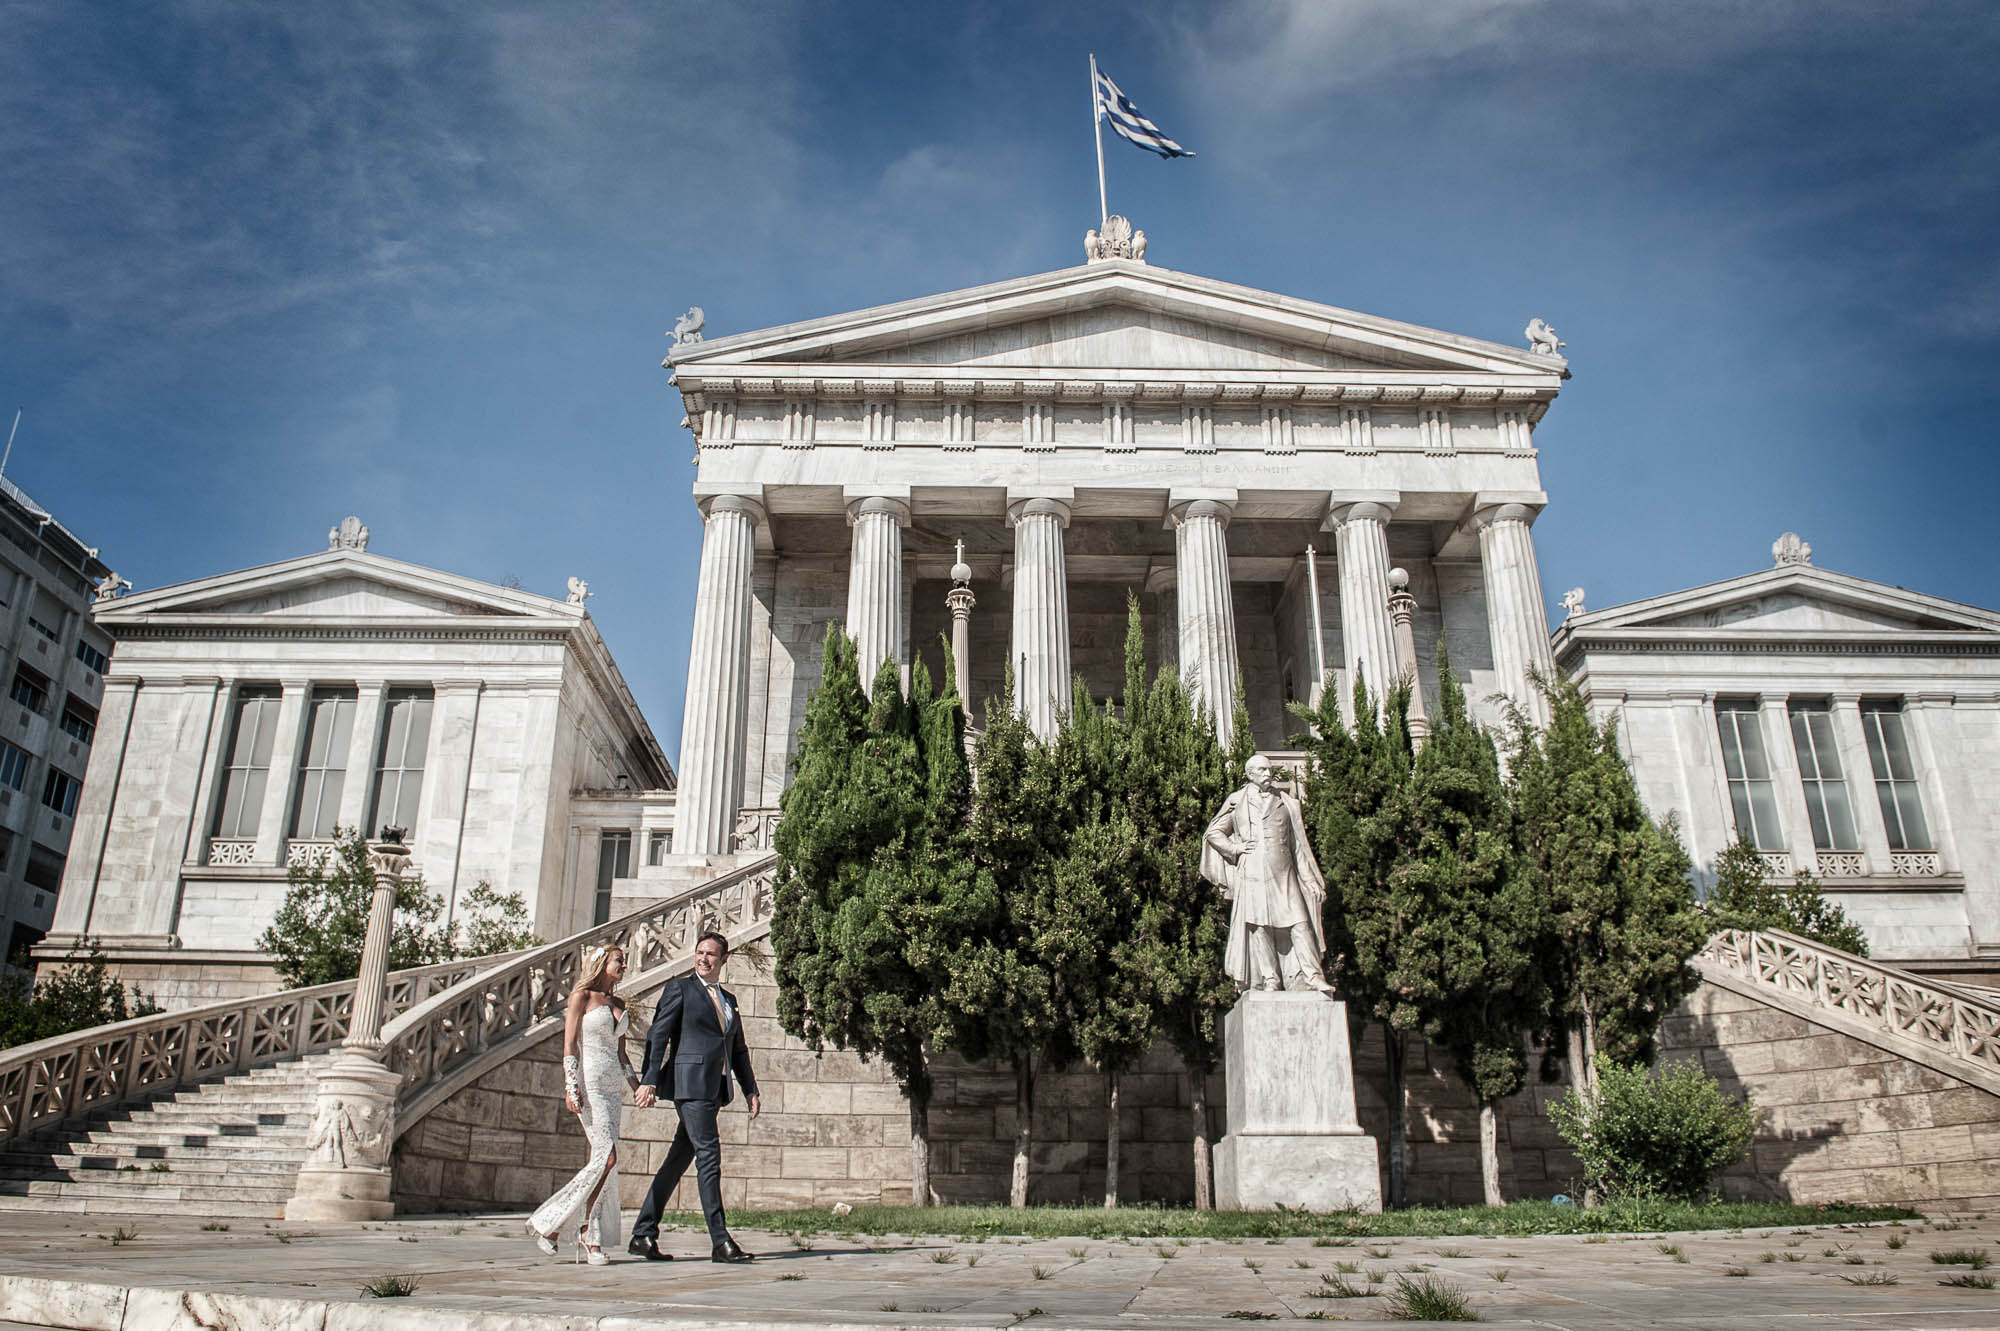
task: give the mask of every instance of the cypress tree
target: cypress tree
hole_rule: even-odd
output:
[[[1479,1102],[1482,1192],[1487,1206],[1501,1205],[1497,1135],[1497,1101],[1521,1089],[1527,1077],[1526,1040],[1539,1026],[1545,1005],[1535,953],[1542,931],[1538,899],[1514,867],[1512,816],[1493,739],[1471,721],[1461,686],[1441,644],[1438,657],[1440,720],[1413,765],[1411,812],[1418,838],[1418,857],[1405,868],[1413,894],[1442,928],[1423,932],[1433,951],[1418,969],[1432,976],[1432,988],[1410,997],[1428,1009],[1424,1034],[1445,1050]]]
[[[1722,852],[1715,861],[1715,881],[1706,903],[1711,927],[1753,930],[1782,929],[1862,957],[1869,956],[1866,935],[1837,904],[1825,898],[1818,876],[1801,870],[1790,889],[1769,884],[1763,858],[1746,839],[1740,839]]]
[[[1201,846],[1206,827],[1230,788],[1228,760],[1210,720],[1193,706],[1176,668],[1164,664],[1145,688],[1143,652],[1128,618],[1126,689],[1130,738],[1126,766],[1128,806],[1142,841],[1145,882],[1129,949],[1132,970],[1140,976],[1152,1008],[1152,1033],[1173,1046],[1189,1075],[1195,1206],[1212,1210],[1213,1190],[1206,1090],[1208,1080],[1221,1061],[1220,1025],[1238,995],[1223,968],[1228,932],[1228,909],[1220,891],[1200,874]],[[1239,712],[1238,742],[1248,742],[1248,725]]]
[[[1646,816],[1611,722],[1597,727],[1576,684],[1565,682],[1547,690],[1552,718],[1545,729],[1535,729],[1516,713],[1510,765],[1522,869],[1540,904],[1544,925],[1542,981],[1549,994],[1551,1043],[1565,1046],[1572,1084],[1580,1095],[1589,1092],[1599,1051],[1621,1062],[1651,1062],[1659,1019],[1698,983],[1686,961],[1701,947],[1709,929],[1693,903],[1689,861],[1672,820],[1657,825]]]
[[[1405,1037],[1422,1025],[1424,1010],[1406,1000],[1412,984],[1402,959],[1408,937],[1421,923],[1403,866],[1417,854],[1409,811],[1414,755],[1407,727],[1409,687],[1405,681],[1392,687],[1379,711],[1358,671],[1352,701],[1355,730],[1347,731],[1334,690],[1324,691],[1317,708],[1294,707],[1311,728],[1305,738],[1309,761],[1304,817],[1328,887],[1323,913],[1333,978],[1349,1002],[1351,1020],[1381,1023],[1389,1081],[1389,1205],[1403,1205],[1407,1180],[1405,1064]]]
[[[910,697],[902,696],[896,663],[886,661],[874,682],[872,702],[860,690],[853,645],[835,628],[825,644],[822,683],[809,700],[793,782],[785,793],[777,839],[778,865],[773,940],[781,1025],[818,1052],[828,1044],[885,1061],[904,1090],[910,1113],[913,1202],[930,1203],[928,1109],[934,1088],[925,1049],[944,1023],[938,989],[958,931],[966,770],[962,744],[963,714],[954,691],[938,695],[922,662],[913,667]]]

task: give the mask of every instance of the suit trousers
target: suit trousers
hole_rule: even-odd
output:
[[[712,1244],[719,1244],[729,1237],[720,1193],[721,1157],[717,1119],[718,1105],[712,1100],[677,1100],[679,1126],[666,1157],[659,1168],[632,1226],[633,1240],[657,1236],[661,1216],[691,1162],[696,1165],[699,1194]]]

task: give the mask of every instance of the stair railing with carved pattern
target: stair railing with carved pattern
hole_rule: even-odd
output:
[[[403,1012],[383,1029],[387,1065],[402,1076],[396,1104],[396,1131],[399,1136],[462,1085],[561,1023],[570,992],[582,970],[584,953],[597,946],[618,945],[626,949],[629,974],[634,978],[691,955],[700,932],[721,931],[734,944],[770,921],[773,909],[776,856],[768,853],[690,889],[511,960]]]
[[[129,1019],[0,1051],[0,1142],[60,1126],[64,1121],[124,1102],[156,1098],[187,1085],[334,1048],[346,1037],[352,1013],[355,981],[349,980]],[[387,985],[387,1012],[399,1013],[519,953],[422,966],[390,973]]]
[[[1885,1037],[1884,1047],[1907,1051],[1928,1065],[2000,1092],[2000,1003],[1982,1001],[1971,986],[1936,984],[1910,973],[1778,930],[1752,931],[1728,929],[1714,934],[1693,962],[1708,978],[1724,981],[1740,992],[1768,995],[1862,1038]]]

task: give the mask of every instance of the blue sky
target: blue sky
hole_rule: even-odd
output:
[[[1253,4],[421,3],[274,5],[255,0],[107,5],[0,0],[0,406],[26,409],[8,474],[143,589],[309,552],[350,511],[371,525],[375,552],[559,596],[571,573],[591,581],[591,609],[669,754],[676,753],[699,522],[688,496],[693,448],[659,363],[674,316],[700,303],[713,336],[1073,264],[1096,211],[1086,52],[1198,158],[1171,163],[1108,140],[1111,204],[1149,232],[1153,263],[1511,344],[1538,314],[1567,340],[1574,379],[1536,434],[1550,507],[1535,528],[1547,594],[1582,583],[1594,608],[1763,567],[1781,529],[1804,533],[1822,566],[1997,607],[1995,418],[2000,401],[2000,21],[1990,3],[1539,3],[1534,0],[1310,0]]]

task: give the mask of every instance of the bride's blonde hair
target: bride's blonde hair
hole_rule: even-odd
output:
[[[584,953],[582,971],[571,993],[575,993],[595,988],[604,975],[609,958],[614,953],[622,956],[626,955],[623,947],[616,944],[591,947]]]

